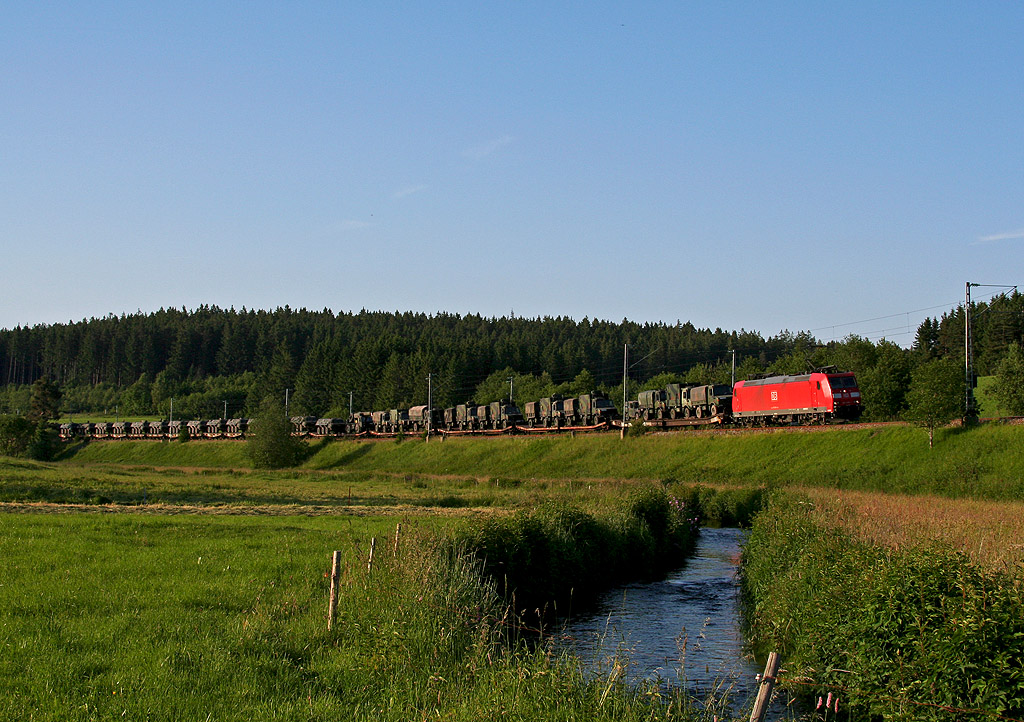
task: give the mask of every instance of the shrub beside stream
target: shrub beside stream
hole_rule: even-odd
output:
[[[504,517],[497,517],[462,531],[459,540],[481,561],[485,574],[494,580],[499,591],[517,612],[558,611],[558,605],[591,597],[595,592],[627,580],[655,576],[680,565],[692,551],[698,532],[699,517],[693,508],[661,487],[650,486],[638,489],[612,510],[601,515],[593,515],[567,503],[548,503]]]
[[[964,555],[939,546],[903,549],[873,546],[857,541],[812,515],[812,503],[791,495],[780,495],[756,518],[744,555],[743,577],[751,639],[759,649],[781,651],[793,693],[812,695],[838,694],[843,706],[867,717],[881,716],[888,720],[948,720],[953,710],[979,710],[1018,719],[1024,712],[1024,590],[1020,577],[979,568]]]

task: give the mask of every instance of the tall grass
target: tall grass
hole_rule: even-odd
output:
[[[871,492],[807,489],[803,491],[814,503],[814,517],[824,524],[839,527],[853,538],[871,545],[899,549],[933,546],[936,542],[967,555],[975,563],[987,569],[1006,572],[1024,578],[1024,503],[955,499],[932,496],[919,497]]]
[[[815,515],[813,503],[805,498],[779,496],[757,517],[744,554],[743,578],[748,599],[751,637],[760,648],[782,651],[788,679],[796,692],[839,693],[843,707],[859,716],[899,720],[926,720],[966,718],[955,709],[979,710],[1015,718],[1024,714],[1024,588],[1018,578],[980,568],[964,555],[939,546],[898,549],[872,546],[857,540]]]

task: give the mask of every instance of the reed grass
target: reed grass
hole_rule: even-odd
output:
[[[910,496],[875,492],[841,491],[808,488],[803,491],[814,504],[814,515],[819,524],[838,527],[853,538],[874,546],[889,548],[897,551],[926,547],[939,543],[963,554],[982,567],[1024,577],[1024,503],[958,499],[954,500],[935,496]]]

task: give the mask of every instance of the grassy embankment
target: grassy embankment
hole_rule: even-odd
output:
[[[314,442],[303,470],[366,474],[422,475],[426,477],[496,478],[515,483],[554,479],[595,480],[671,480],[731,485],[802,485],[969,498],[1024,499],[1024,426],[988,425],[971,430],[941,429],[935,448],[929,451],[925,433],[909,425],[816,431],[776,430],[764,433],[682,432],[622,440],[611,434],[532,438],[450,438],[446,441],[404,440]],[[78,448],[68,463],[101,463],[241,469],[248,466],[241,442],[192,442],[113,441],[91,443]]]
[[[975,398],[980,407],[981,417],[994,418],[1008,416],[1007,410],[1003,408],[996,397],[994,388],[997,382],[997,376],[985,376],[977,378],[977,386],[975,390]]]

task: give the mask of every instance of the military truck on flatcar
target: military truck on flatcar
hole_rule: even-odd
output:
[[[691,387],[687,390],[686,397],[687,401],[686,405],[697,418],[706,418],[729,414],[731,410],[732,394],[732,388],[725,384],[717,384]]]
[[[489,428],[496,429],[503,429],[511,427],[523,421],[523,416],[518,407],[507,400],[492,402],[489,406]]]
[[[408,430],[415,432],[420,432],[429,430],[436,430],[441,424],[443,420],[438,409],[431,409],[425,405],[411,407],[408,411]]]
[[[584,394],[578,397],[578,411],[584,425],[591,426],[607,423],[618,417],[618,413],[613,403],[603,395],[593,392],[589,394]]]
[[[658,419],[665,418],[669,412],[667,402],[667,395],[665,389],[655,389],[641,392],[638,395],[637,404],[640,415],[645,419]]]

